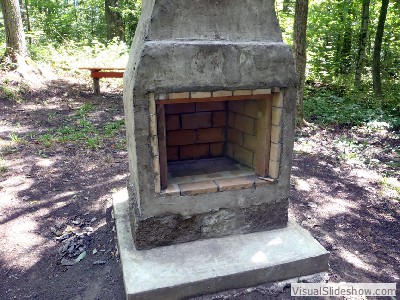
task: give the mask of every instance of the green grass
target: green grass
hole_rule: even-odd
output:
[[[29,91],[29,86],[25,83],[21,81],[17,85],[13,84],[12,80],[6,77],[4,79],[0,77],[0,97],[7,99],[10,101],[13,101],[18,103],[22,103],[24,99],[23,95]]]
[[[8,171],[8,167],[5,165],[5,161],[1,153],[0,154],[0,174],[6,173]],[[0,149],[2,150],[1,147]]]
[[[114,138],[124,129],[124,120],[117,120],[108,122],[102,126],[95,123],[89,118],[89,114],[93,111],[93,105],[88,102],[77,109],[73,115],[66,119],[68,125],[64,125],[47,132],[39,134],[32,133],[28,136],[33,140],[47,147],[50,147],[56,144],[72,143],[79,146],[86,147],[90,149],[97,149],[103,147],[106,141]],[[119,141],[114,142],[116,148],[120,148],[124,147],[124,141],[117,140]],[[125,140],[125,136],[124,138],[120,140]]]

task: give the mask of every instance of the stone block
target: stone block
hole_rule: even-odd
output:
[[[275,161],[280,161],[281,148],[280,144],[271,143],[270,152],[270,160]]]
[[[150,114],[150,132],[152,136],[157,136],[157,116],[154,114]]]
[[[234,157],[234,144],[232,143],[227,143],[227,153],[226,151],[227,156],[228,156],[232,158]]]
[[[178,146],[174,146],[172,147],[167,147],[167,159],[168,161],[179,160],[179,148]]]
[[[256,123],[255,119],[242,115],[238,114],[235,117],[234,124],[234,128],[251,135],[255,135],[255,127]]]
[[[271,128],[271,142],[275,143],[279,143],[280,141],[281,128],[280,126],[272,125]]]
[[[167,189],[161,191],[162,195],[171,196],[179,196],[180,194],[180,190],[178,184],[169,184],[167,188]]]
[[[231,178],[221,179],[215,180],[216,185],[217,184],[219,191],[224,192],[222,191],[236,190],[250,188],[254,188],[254,181],[246,177],[239,177],[237,178]]]
[[[193,144],[195,145],[191,145],[181,146],[179,156],[181,160],[189,159],[193,159],[204,158],[209,156],[209,144]]]
[[[274,93],[278,93],[282,90],[278,87],[274,87],[273,89],[272,87],[272,92]]]
[[[179,115],[167,115],[166,118],[166,130],[179,130],[180,128],[180,124]]]
[[[213,112],[212,115],[212,126],[215,127],[225,127],[227,123],[227,112],[225,111],[219,111],[217,112]]]
[[[207,111],[211,111],[226,110],[226,102],[222,101],[217,101],[213,102],[200,102],[196,103],[196,111],[200,112]]]
[[[210,146],[210,154],[212,157],[216,157],[223,156],[224,148],[224,143],[211,143]]]
[[[253,162],[254,152],[248,150],[240,146],[235,144],[234,147],[234,158],[239,161],[250,167],[254,166],[253,165]]]
[[[244,101],[229,101],[228,104],[228,110],[234,112],[242,114],[244,114]]]
[[[272,107],[272,125],[280,126],[281,119],[282,115],[282,108],[274,107]]]
[[[253,96],[254,95],[258,95],[271,94],[271,89],[256,89],[252,91]]]
[[[245,101],[245,110],[244,114],[249,117],[256,119],[257,119],[258,115],[258,104],[256,100],[252,100],[254,101]]]
[[[255,150],[256,152],[257,144],[257,140],[256,136],[247,134],[244,134],[244,140],[243,147],[254,152]]]
[[[232,128],[228,128],[227,133],[227,137],[228,141],[234,144],[241,145],[243,145],[244,137],[243,138],[244,133],[236,129]]]
[[[167,146],[189,145],[195,143],[195,130],[180,130],[176,131],[167,131]]]
[[[155,115],[156,113],[156,109],[155,98],[154,93],[150,93],[149,96],[149,113]]]
[[[166,115],[170,114],[174,114],[189,113],[195,112],[195,103],[182,103],[178,104],[166,104],[165,107],[165,113]]]
[[[228,111],[228,125],[229,127],[233,127],[234,125],[234,123],[235,113],[234,113],[230,111]]]
[[[191,98],[210,98],[211,96],[211,92],[191,92],[190,94]]]
[[[209,112],[201,112],[199,113],[187,114],[183,114],[181,115],[182,121],[182,129],[192,129],[207,128],[212,127],[212,114]]]
[[[216,91],[212,92],[212,96],[215,97],[223,97],[232,96],[232,91],[222,90],[218,91]]]
[[[234,96],[245,96],[252,95],[252,90],[234,90],[233,93]]]
[[[275,179],[279,177],[279,164],[281,163],[274,161],[270,160],[269,163],[269,175],[270,177]]]
[[[198,129],[197,131],[196,138],[196,142],[199,143],[206,143],[223,142],[225,139],[224,132],[224,128],[222,127],[217,127],[219,128],[214,128]]]
[[[274,93],[273,97],[273,101],[272,103],[273,107],[278,107],[282,108],[283,106],[283,93]]]
[[[189,183],[179,184],[180,191],[182,196],[192,196],[200,194],[209,193],[213,193],[218,191],[218,188],[214,181],[210,180],[208,181],[204,181]]]
[[[188,98],[190,97],[189,92],[180,92],[178,93],[169,93],[169,99],[179,99]]]

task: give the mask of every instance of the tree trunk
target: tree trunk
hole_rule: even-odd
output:
[[[381,52],[382,44],[384,29],[389,1],[390,0],[382,0],[382,4],[380,12],[378,24],[375,39],[373,55],[372,71],[373,79],[373,87],[374,93],[376,97],[382,97],[381,77],[380,74],[380,56]]]
[[[25,8],[26,16],[26,27],[29,34],[31,30],[30,18],[29,9],[29,4],[28,0],[25,0],[24,4]],[[29,37],[28,38],[29,45],[33,44],[32,43],[32,39],[33,38]]]
[[[1,7],[3,15],[6,37],[6,48],[5,57],[9,57],[12,61],[17,63],[20,57],[25,58],[27,55],[27,50],[26,45],[21,16],[19,1],[17,0],[0,0]]]
[[[122,17],[120,13],[114,9],[112,8],[116,8],[119,7],[119,0],[105,0],[105,16],[107,27],[107,39],[110,40],[114,38],[119,36],[120,40],[124,40],[124,28],[122,25]]]
[[[350,71],[351,61],[352,39],[352,17],[353,13],[351,8],[346,8],[344,18],[343,16],[344,28],[343,39],[340,50],[339,54],[340,60],[339,73],[342,74],[348,74]]]
[[[357,62],[355,74],[355,86],[358,87],[361,85],[361,77],[363,70],[366,50],[366,46],[368,39],[369,14],[370,0],[363,0],[362,7],[362,18],[360,32],[359,41],[359,45],[357,57]]]
[[[296,0],[295,9],[294,32],[294,47],[295,65],[298,78],[298,83],[297,106],[297,123],[300,128],[304,125],[304,110],[303,106],[304,92],[305,79],[306,59],[307,59],[306,52],[306,34],[307,28],[308,6],[308,0]]]

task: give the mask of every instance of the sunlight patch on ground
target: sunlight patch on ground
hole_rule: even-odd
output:
[[[385,196],[399,200],[400,200],[400,182],[397,178],[391,177],[381,177],[382,190],[381,191],[384,196]]]
[[[368,271],[372,269],[372,266],[371,266],[363,261],[356,255],[347,250],[342,248],[341,250],[340,248],[339,254],[343,259],[357,268],[359,268]]]
[[[4,181],[1,182],[1,186],[4,188],[10,189],[10,192],[17,192],[21,190],[25,190],[30,188],[34,182],[34,180],[32,179],[27,178],[23,175],[17,175],[19,176],[14,176],[9,178]]]
[[[294,151],[296,152],[313,153],[314,153],[318,145],[315,142],[311,141],[304,141],[301,139],[299,139],[299,141],[295,143],[294,147]]]
[[[41,258],[40,246],[46,243],[45,239],[34,233],[38,228],[36,222],[26,218],[22,220],[19,218],[8,223],[8,230],[4,232],[0,232],[0,237],[2,241],[7,241],[7,245],[3,245],[2,249],[6,246],[9,251],[3,251],[2,258],[7,264],[10,267],[18,267],[27,270],[34,266]]]
[[[321,210],[323,210],[327,216],[332,217],[341,214],[348,213],[350,207],[351,208],[356,208],[356,205],[347,201],[347,200],[336,198],[328,202],[329,201],[325,201],[320,205],[322,205]]]
[[[381,176],[377,173],[375,171],[366,169],[352,169],[349,175],[361,178],[368,179],[377,180],[381,178]]]
[[[36,165],[43,168],[47,168],[51,167],[54,163],[55,162],[50,159],[46,158],[39,158],[37,161]]]
[[[303,191],[310,191],[311,189],[311,187],[309,183],[305,180],[295,176],[292,176],[295,186],[296,190]]]

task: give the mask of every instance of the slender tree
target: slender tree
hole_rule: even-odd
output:
[[[119,0],[105,0],[105,16],[107,29],[106,31],[107,39],[110,40],[115,37],[119,37],[121,39],[119,40],[124,40],[124,30],[121,13],[118,9],[119,7]]]
[[[304,117],[303,99],[304,99],[305,72],[307,59],[306,52],[307,45],[306,42],[307,20],[308,16],[308,0],[296,0],[295,9],[294,32],[294,47],[295,65],[298,78],[297,110],[297,124],[301,127],[306,124]]]
[[[380,68],[381,60],[380,61],[381,55],[382,43],[385,23],[386,21],[387,11],[389,3],[389,0],[382,0],[382,4],[380,12],[378,24],[375,38],[373,56],[372,68],[373,82],[373,88],[375,96],[380,97],[382,96],[382,92]]]
[[[26,59],[25,58],[27,55],[27,51],[25,37],[23,29],[20,7],[18,0],[0,0],[1,7],[4,20],[4,24],[6,37],[6,48],[5,57],[11,58],[12,62],[19,64],[20,58]]]
[[[340,59],[340,63],[339,70],[340,74],[348,74],[350,70],[351,61],[352,39],[353,35],[352,26],[352,15],[353,13],[351,7],[348,7],[345,12],[345,16],[344,21],[345,25],[344,26],[343,38],[340,51],[339,54]]]
[[[29,11],[29,3],[28,1],[30,0],[25,0],[24,4],[26,17],[26,28],[28,32],[29,34],[31,30],[30,16]],[[32,43],[32,39],[30,36],[28,39],[29,45],[33,44]]]
[[[366,47],[368,40],[369,13],[370,4],[370,0],[363,0],[362,5],[362,16],[360,32],[359,39],[359,44],[358,48],[356,68],[355,75],[355,86],[358,87],[361,85],[361,76],[364,66],[365,57],[366,51]]]

